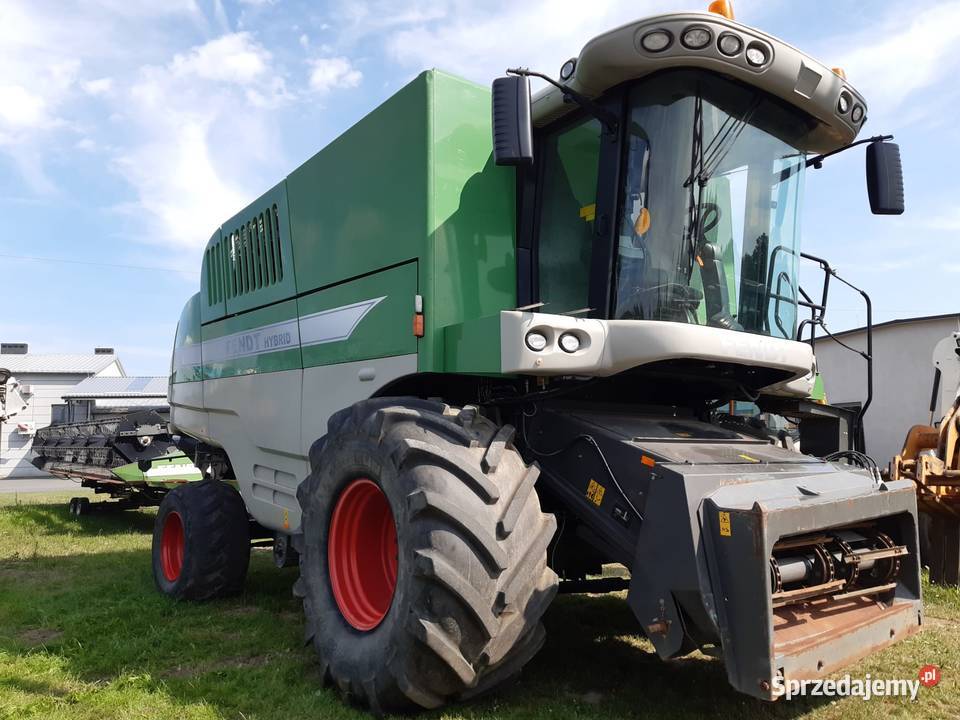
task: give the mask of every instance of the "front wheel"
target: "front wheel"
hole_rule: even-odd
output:
[[[242,590],[249,562],[250,545],[248,516],[242,498],[232,486],[216,480],[208,479],[183,485],[166,494],[157,512],[153,537],[152,558],[155,584],[162,593],[178,599],[203,600],[234,595]]]
[[[303,595],[307,638],[319,654],[324,680],[333,682],[345,696],[379,713],[438,707],[447,702],[479,694],[517,676],[545,640],[540,619],[557,591],[557,576],[546,564],[546,549],[557,527],[554,516],[542,513],[534,485],[540,469],[525,464],[512,444],[513,428],[496,426],[471,407],[462,410],[411,398],[366,400],[331,417],[327,435],[311,449],[311,474],[297,492],[303,511],[303,545],[298,593]]]

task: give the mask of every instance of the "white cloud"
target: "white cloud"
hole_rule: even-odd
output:
[[[944,230],[950,232],[960,233],[960,208],[952,208],[939,214],[933,215],[921,223],[926,227],[936,230]],[[947,201],[952,203],[952,199]]]
[[[78,99],[86,99],[88,90],[76,81],[81,67],[95,78],[104,66],[122,66],[134,54],[142,58],[155,51],[158,44],[157,21],[171,17],[192,18],[199,14],[192,0],[173,0],[161,4],[140,0],[90,0],[80,5],[38,3],[33,0],[1,0],[0,5],[0,25],[3,29],[3,40],[0,44],[0,150],[19,172],[24,183],[36,194],[51,194],[57,187],[44,170],[46,157],[57,144],[58,133],[75,132],[78,124]],[[94,80],[93,92],[104,88]]]
[[[894,5],[886,17],[852,37],[834,38],[824,45],[849,48],[838,57],[838,64],[845,69],[850,80],[868,98],[871,117],[889,120],[896,113],[899,126],[904,124],[903,111],[908,111],[911,120],[924,119],[926,103],[918,106],[907,106],[907,101],[919,91],[935,86],[942,86],[943,92],[956,93],[955,77],[960,68],[960,2],[954,1],[932,5],[904,7]]]
[[[92,139],[88,137],[84,137],[77,141],[74,146],[76,149],[87,152],[92,152],[97,148],[96,143]]]
[[[320,58],[310,61],[311,69],[309,80],[311,89],[320,93],[325,93],[338,88],[353,88],[359,85],[363,77],[362,72],[354,68],[350,60],[342,56]]]
[[[192,49],[189,53],[176,55],[168,68],[174,75],[185,76],[192,75],[203,79],[244,85],[259,80],[265,73],[272,55],[247,32],[241,32],[224,35],[201,46]]]
[[[594,36],[630,21],[675,8],[675,4],[664,0],[625,2],[621,0],[596,0],[586,3],[569,0],[537,0],[527,3],[500,2],[493,7],[464,6],[454,3],[444,8],[434,5],[418,12],[408,11],[392,14],[383,8],[377,13],[362,5],[352,16],[365,22],[372,16],[375,23],[390,29],[387,41],[387,52],[399,62],[414,71],[435,67],[484,83],[503,72],[505,67],[523,65],[554,75],[564,61],[578,54],[585,43]]]
[[[178,54],[166,65],[143,68],[136,83],[130,89],[127,101],[118,105],[136,139],[114,157],[114,166],[133,188],[137,198],[128,215],[139,218],[149,228],[145,240],[192,249],[203,246],[215,228],[250,201],[281,173],[282,153],[278,147],[280,136],[274,127],[272,109],[290,99],[282,76],[272,63],[272,55],[250,33],[232,33]]]
[[[41,96],[33,93],[18,85],[0,86],[0,122],[10,128],[28,128],[41,126],[49,122],[46,110],[46,100]]]
[[[96,79],[82,82],[80,87],[88,94],[94,96],[98,96],[106,94],[112,90],[114,82],[112,77],[104,77]]]

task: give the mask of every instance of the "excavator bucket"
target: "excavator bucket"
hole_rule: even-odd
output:
[[[890,479],[911,481],[914,485],[919,509],[928,514],[930,520],[925,562],[930,567],[930,583],[955,586],[960,585],[960,398],[947,411],[937,427],[918,425],[910,428],[901,453],[891,461]]]

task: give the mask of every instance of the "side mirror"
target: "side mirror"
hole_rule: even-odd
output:
[[[879,215],[901,215],[904,211],[904,196],[902,170],[899,148],[898,144],[879,141],[870,143],[866,150],[866,175],[869,200],[872,213]]]
[[[495,79],[492,86],[492,115],[494,158],[497,165],[528,165],[533,163],[533,144],[529,79],[525,76],[516,76],[512,75]]]

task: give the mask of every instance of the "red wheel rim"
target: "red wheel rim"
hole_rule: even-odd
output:
[[[160,551],[161,566],[165,578],[171,582],[175,582],[179,577],[182,569],[185,540],[182,519],[178,512],[173,511],[166,516],[161,536]]]
[[[387,498],[378,485],[365,477],[350,482],[340,494],[333,511],[328,538],[328,561],[331,584],[335,600],[345,620],[357,630],[368,631],[380,624],[391,606],[397,578],[398,552],[396,526]]]

